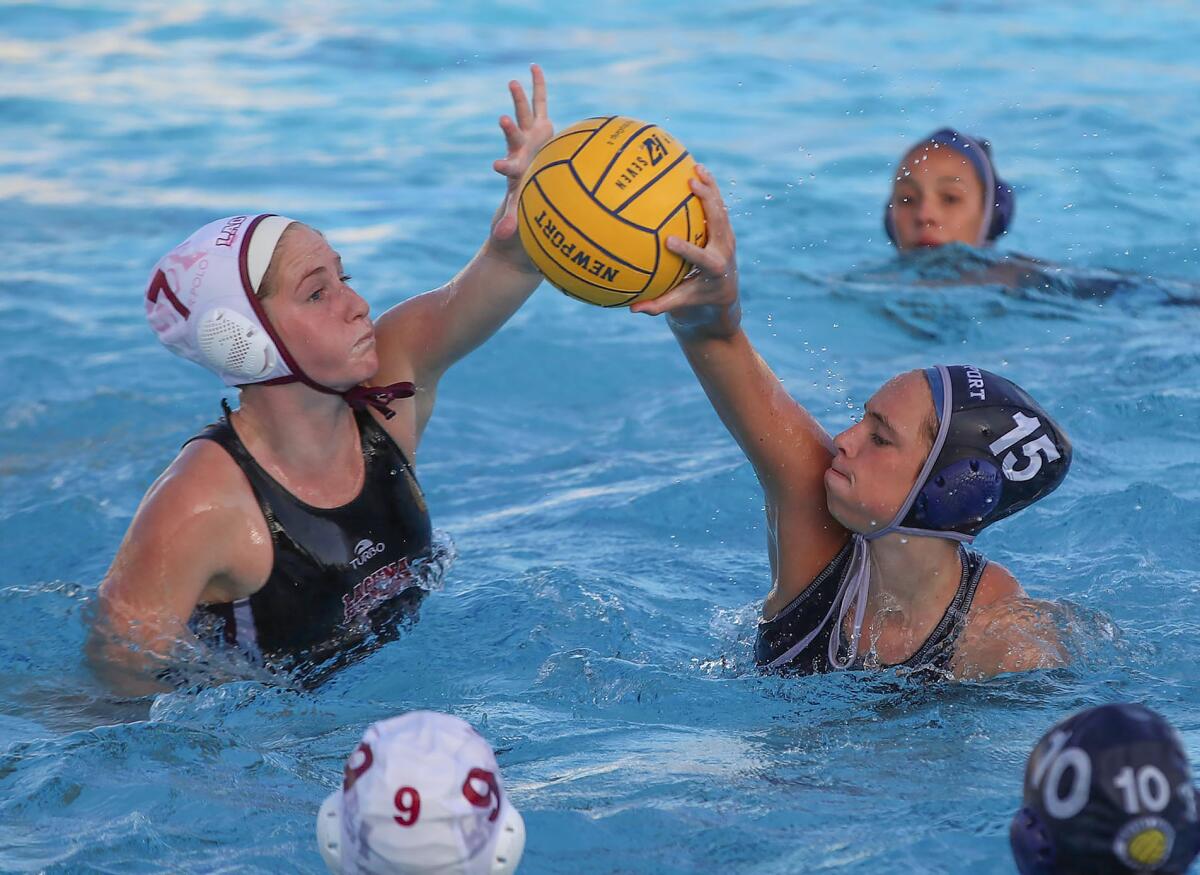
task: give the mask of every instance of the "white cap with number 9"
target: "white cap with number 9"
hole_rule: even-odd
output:
[[[317,838],[321,853],[331,872],[348,875],[513,875],[525,848],[524,820],[507,798],[495,756],[489,744],[464,720],[440,712],[416,711],[370,725],[345,765],[343,787],[329,795],[318,813]]]

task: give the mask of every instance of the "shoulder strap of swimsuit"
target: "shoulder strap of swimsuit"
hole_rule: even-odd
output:
[[[230,420],[232,412],[226,400],[222,398],[220,403],[223,412],[221,417],[184,442],[183,447],[197,440],[210,440],[220,445],[241,464],[244,459],[250,458],[249,454],[233,429]]]
[[[276,515],[259,486],[260,478],[266,476],[256,461],[244,445],[231,424],[232,411],[226,400],[222,397],[221,404],[223,415],[219,420],[207,426],[198,433],[187,440],[183,446],[197,440],[210,440],[222,447],[230,456],[243,472],[268,525],[273,534],[280,528]]]
[[[961,631],[972,604],[983,572],[988,560],[980,554],[960,545],[959,553],[962,571],[959,587],[938,624],[920,648],[904,665],[916,667],[933,664],[941,668],[948,664],[953,653],[953,645]]]
[[[412,462],[396,440],[378,422],[368,410],[356,410],[355,415],[364,448],[373,445],[379,446],[397,454],[408,470],[415,475],[415,469]]]

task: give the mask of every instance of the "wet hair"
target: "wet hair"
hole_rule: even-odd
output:
[[[937,416],[931,404],[930,410],[928,411],[922,424],[929,446],[931,449],[936,442],[940,424]]]

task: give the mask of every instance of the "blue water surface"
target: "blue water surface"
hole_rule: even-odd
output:
[[[1165,713],[1200,759],[1200,628],[1198,263],[1200,23],[1190,2],[909,3],[419,3],[71,2],[0,2],[0,815],[0,870],[20,872],[323,872],[312,834],[316,810],[367,723],[414,707],[444,710],[471,720],[496,747],[512,797],[529,824],[525,873],[1011,873],[1006,836],[1028,750],[1049,725],[1079,707],[1133,698]],[[447,280],[479,246],[503,187],[489,165],[500,153],[506,82],[536,60],[547,68],[556,123],[615,112],[661,121],[720,177],[738,231],[747,332],[791,391],[835,432],[888,376],[934,362],[971,362],[1018,379],[1062,421],[1075,443],[1074,471],[1054,497],[985,533],[977,544],[1020,578],[1033,596],[1061,601],[1076,616],[1071,668],[925,689],[884,673],[785,680],[757,676],[749,654],[759,602],[769,585],[761,495],[748,465],[713,413],[661,320],[587,307],[545,286],[493,340],[446,375],[417,465],[436,523],[459,555],[411,630],[313,690],[248,678],[141,699],[117,699],[92,677],[81,656],[89,604],[144,491],[186,438],[218,415],[216,379],[161,349],[144,323],[141,296],[154,260],[205,221],[237,212],[275,211],[325,229],[375,311]],[[1021,288],[943,282],[946,269],[987,258],[958,248],[913,266],[895,262],[879,222],[894,162],[910,141],[947,123],[992,139],[1001,172],[1018,189],[1017,222],[999,247],[1052,260],[1044,282]],[[1088,295],[1087,276],[1129,274],[1111,294]]]

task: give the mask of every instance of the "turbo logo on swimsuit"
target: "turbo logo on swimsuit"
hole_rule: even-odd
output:
[[[360,568],[368,561],[385,550],[386,546],[383,542],[373,542],[367,538],[359,541],[355,547],[355,557],[350,560],[351,567]]]

